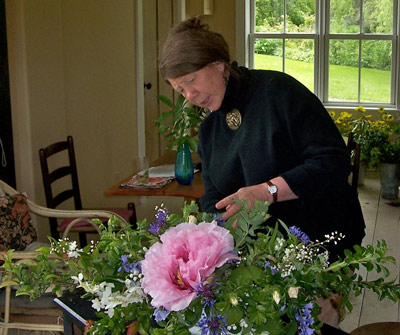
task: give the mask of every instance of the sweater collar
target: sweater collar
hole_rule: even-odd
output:
[[[247,103],[251,96],[251,91],[252,81],[249,75],[249,70],[243,67],[236,68],[239,72],[241,76],[237,77],[231,75],[228,82],[224,98],[219,111],[225,114],[235,108],[239,110],[243,116],[244,112],[244,107]]]

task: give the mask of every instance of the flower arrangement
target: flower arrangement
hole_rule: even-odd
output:
[[[47,290],[60,294],[78,288],[84,291],[83,298],[92,300],[92,307],[98,311],[99,320],[89,323],[86,333],[102,335],[111,334],[151,334],[158,335],[195,333],[205,335],[230,334],[317,334],[322,325],[317,318],[320,309],[315,302],[318,297],[328,297],[335,292],[340,292],[343,299],[342,307],[351,310],[352,306],[348,299],[351,290],[357,295],[364,289],[372,289],[381,299],[386,298],[396,301],[400,295],[400,285],[386,279],[389,274],[386,263],[395,262],[394,258],[386,255],[387,248],[384,241],[380,241],[375,248],[371,246],[355,246],[353,251],[345,250],[345,258],[329,264],[329,255],[325,248],[329,243],[339,243],[344,236],[337,232],[327,235],[325,241],[311,241],[307,235],[295,226],[288,227],[281,221],[274,227],[265,227],[264,222],[268,215],[268,203],[256,202],[251,210],[246,209],[246,203],[238,201],[244,208],[225,223],[216,216],[199,212],[196,203],[185,204],[181,214],[172,214],[162,206],[157,209],[154,222],[140,221],[137,229],[124,225],[114,218],[110,219],[107,227],[99,222],[102,233],[99,241],[79,249],[74,241],[52,239],[51,248],[40,248],[35,265],[30,260],[20,265],[12,262],[12,251],[8,252],[3,268],[5,272],[2,285],[18,285],[18,294],[28,294],[34,299]],[[362,265],[368,271],[377,270],[381,277],[368,283],[358,274],[352,274],[351,269],[359,269]]]
[[[369,167],[377,167],[380,162],[400,162],[399,124],[395,117],[391,114],[386,112],[384,108],[380,107],[378,111],[380,118],[376,120],[372,120],[372,115],[366,113],[364,106],[358,106],[355,110],[355,115],[345,112],[341,112],[336,118],[336,112],[330,111],[329,113],[343,136],[348,136],[349,132],[354,133],[354,139],[360,144],[361,148],[360,159],[361,163]]]
[[[196,152],[198,140],[195,135],[197,134],[199,126],[202,121],[207,115],[207,111],[203,108],[199,108],[192,105],[185,99],[183,95],[178,96],[175,106],[170,99],[163,95],[159,95],[158,99],[172,109],[162,113],[159,118],[155,122],[155,124],[158,128],[160,134],[164,134],[164,139],[168,141],[167,149],[170,149],[179,151],[183,146],[186,141],[187,144],[192,152]]]

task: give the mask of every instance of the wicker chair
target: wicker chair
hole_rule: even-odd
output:
[[[63,238],[67,237],[70,231],[75,224],[84,220],[91,224],[96,231],[100,233],[99,227],[87,218],[109,218],[115,216],[120,219],[123,224],[128,224],[121,216],[111,212],[100,210],[63,210],[51,209],[37,205],[28,199],[26,199],[29,211],[29,213],[38,215],[42,217],[69,218],[73,219],[63,233]],[[63,324],[49,324],[49,322],[38,323],[26,322],[10,322],[10,316],[13,312],[13,305],[19,297],[15,298],[12,297],[12,286],[5,286],[4,297],[3,320],[0,324],[0,334],[4,335],[8,335],[8,329],[16,329],[36,331],[37,334],[42,331],[63,332]],[[0,179],[0,198],[5,199],[6,197],[15,196],[21,194]],[[16,262],[28,259],[34,259],[37,254],[31,251],[14,251],[13,258]],[[24,307],[31,312],[33,315],[49,315],[49,307],[42,309],[38,308],[34,314],[34,308],[32,303],[28,301]],[[53,311],[62,315],[54,303]],[[34,250],[35,241],[29,247]],[[0,253],[0,258],[4,257],[5,251]],[[53,303],[51,297],[49,303]]]

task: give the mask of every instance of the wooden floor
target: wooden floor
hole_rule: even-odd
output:
[[[390,206],[394,202],[380,198],[380,183],[376,172],[367,172],[363,185],[359,187],[359,197],[363,212],[366,225],[366,235],[363,241],[363,245],[371,244],[375,245],[377,240],[386,240],[388,247],[388,253],[396,259],[398,264],[400,261],[400,207]],[[388,321],[400,321],[400,310],[399,303],[394,303],[387,300],[379,301],[374,293],[370,292],[364,292],[361,296],[351,298],[354,308],[352,312],[346,316],[340,327],[344,331],[349,332],[360,326],[370,323]],[[399,278],[399,264],[388,266],[391,270],[391,278]],[[374,280],[374,273],[369,273],[367,279]]]
[[[400,207],[397,207],[389,205],[390,201],[380,198],[380,183],[376,172],[367,172],[364,185],[359,187],[359,197],[366,223],[366,235],[362,244],[371,244],[375,245],[376,241],[384,239],[388,243],[389,254],[393,256],[400,263]],[[391,321],[400,321],[400,310],[399,303],[393,303],[387,300],[382,301],[378,301],[375,294],[371,292],[364,292],[361,296],[351,298],[354,308],[352,312],[346,316],[340,327],[346,332],[350,332],[356,328],[363,325],[376,322]],[[391,276],[394,278],[399,276],[399,264],[391,267]],[[9,335],[25,334],[29,332],[10,330]],[[367,279],[373,280],[375,275],[369,274]]]

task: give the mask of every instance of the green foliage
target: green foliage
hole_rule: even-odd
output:
[[[113,296],[112,303],[98,312],[99,320],[89,329],[88,334],[106,335],[111,333],[115,335],[125,334],[127,327],[144,335],[190,334],[189,329],[197,323],[202,314],[224,317],[232,334],[262,334],[268,331],[274,334],[296,334],[299,326],[295,317],[305,305],[322,296],[326,297],[336,292],[340,292],[344,302],[341,308],[351,310],[352,306],[348,298],[351,291],[358,295],[365,289],[373,290],[380,299],[387,298],[396,302],[400,295],[400,286],[393,280],[386,280],[390,273],[386,265],[395,262],[394,258],[387,255],[387,244],[380,240],[376,246],[355,246],[353,251],[345,250],[346,257],[331,264],[327,263],[327,254],[323,251],[326,244],[340,239],[340,234],[331,234],[326,241],[315,242],[303,240],[281,221],[273,227],[264,226],[268,216],[269,203],[256,201],[253,208],[249,209],[243,201],[238,201],[243,208],[224,224],[232,234],[236,251],[240,258],[239,262],[229,262],[216,269],[210,277],[202,279],[202,284],[210,288],[209,295],[198,294],[186,309],[170,313],[166,319],[155,324],[152,320],[154,309],[150,304],[151,298],[141,291],[138,271],[128,272],[122,270],[127,261],[132,264],[143,259],[148,248],[158,241],[167,229],[184,222],[204,221],[209,222],[217,218],[210,214],[200,212],[196,203],[186,204],[180,214],[168,213],[161,230],[155,235],[148,231],[150,222],[146,220],[139,221],[137,230],[128,225],[123,225],[115,218],[111,218],[107,227],[98,221],[102,234],[97,244],[78,249],[75,242],[51,239],[52,247],[40,249],[35,262],[30,261],[20,264],[12,263],[12,251],[8,252],[3,267],[3,286],[19,284],[18,294],[28,294],[33,300],[49,289],[60,294],[77,287],[84,290],[84,297],[98,304],[98,299],[106,300]],[[352,274],[350,269],[363,267],[367,272],[376,271],[378,275],[374,281],[365,281],[358,273]],[[316,305],[312,310],[312,317],[316,320],[319,309]],[[312,326],[317,333],[322,324],[316,321]],[[211,296],[213,303],[205,303]],[[138,293],[132,295],[132,288]],[[127,257],[124,262],[122,255]]]
[[[188,144],[192,152],[196,152],[198,140],[196,136],[201,122],[207,116],[206,111],[202,108],[198,108],[192,105],[181,95],[178,96],[175,106],[168,97],[161,95],[157,97],[158,99],[172,109],[162,113],[159,118],[155,121],[155,125],[158,127],[159,133],[164,135],[164,139],[167,140],[168,144],[167,148],[170,149],[179,151],[183,146],[185,142]]]
[[[330,16],[329,20],[331,33],[359,34],[360,32],[378,34],[392,34],[393,0],[370,0],[363,3],[363,21],[360,20],[360,1],[336,0],[330,2]],[[307,33],[315,31],[315,0],[296,0],[287,2],[286,15],[286,31]],[[284,32],[284,16],[283,0],[256,0],[256,32]],[[392,46],[390,41],[362,41],[362,48],[361,67],[366,68],[386,70],[391,70],[391,50]],[[330,53],[329,61],[331,65],[358,67],[359,63],[358,51],[359,47],[357,40],[331,40],[329,45]],[[314,50],[313,45],[303,46],[286,40],[285,54],[287,59],[306,61],[312,61]],[[255,53],[260,54],[282,56],[282,41],[279,36],[276,42],[257,39],[255,45]],[[308,43],[312,43],[311,39]]]

